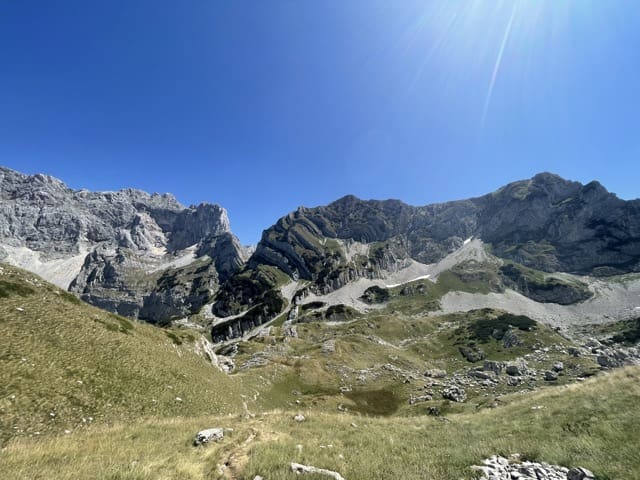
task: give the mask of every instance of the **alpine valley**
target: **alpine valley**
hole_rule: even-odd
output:
[[[265,230],[257,246],[244,247],[232,233],[226,210],[218,205],[183,206],[172,196],[127,189],[114,192],[75,191],[56,178],[0,168],[0,425],[0,464],[3,478],[192,479],[292,479],[304,475],[310,479],[640,479],[640,346],[640,200],[623,201],[595,181],[585,185],[545,172],[480,197],[424,206],[410,206],[398,200],[363,200],[348,195],[326,206],[298,208]]]

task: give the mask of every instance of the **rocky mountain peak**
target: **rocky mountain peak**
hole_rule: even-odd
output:
[[[147,319],[164,322],[168,316],[185,315],[212,296],[219,286],[218,273],[225,279],[242,266],[245,260],[245,252],[231,232],[227,212],[222,206],[206,203],[186,208],[171,194],[150,193],[128,187],[117,191],[93,192],[84,189],[75,191],[56,178],[42,174],[26,175],[0,166],[0,257],[5,261],[32,270],[64,288],[70,288],[88,302],[130,316],[137,316],[144,309]],[[169,270],[176,279],[157,284],[159,274]],[[146,307],[148,296],[154,296],[154,300]]]

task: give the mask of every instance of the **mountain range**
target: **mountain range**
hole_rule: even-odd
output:
[[[374,286],[383,290],[394,277],[406,282],[418,278],[438,279],[434,267],[458,252],[458,260],[448,262],[462,280],[483,280],[495,292],[516,291],[537,302],[570,305],[591,298],[593,291],[581,277],[604,278],[640,271],[640,200],[622,201],[596,181],[583,185],[546,172],[512,183],[481,197],[417,207],[395,200],[363,200],[348,195],[328,205],[312,208],[300,207],[266,229],[255,249],[243,247],[231,231],[226,209],[216,205],[182,206],[171,194],[152,194],[132,189],[109,192],[74,191],[55,178],[40,174],[31,176],[0,167],[0,260],[32,271],[94,305],[122,315],[162,324],[199,314],[211,326],[213,338],[222,341],[244,335],[281,315],[296,316],[298,306],[315,300],[319,314],[366,309],[365,290]],[[345,304],[325,298],[347,287],[356,300]],[[489,271],[470,267],[469,261],[492,266]],[[354,292],[353,285],[364,285],[368,287]]]
[[[268,227],[255,247],[244,247],[232,233],[226,211],[219,205],[182,206],[174,197],[127,189],[116,192],[77,191],[46,175],[25,175],[2,167],[0,174],[0,459],[5,478],[228,478],[295,478],[304,470],[340,478],[472,478],[573,479],[636,478],[640,467],[637,452],[640,315],[640,201],[623,201],[594,181],[585,186],[545,172],[477,198],[418,207],[395,200],[361,200],[351,195],[317,208],[300,207]],[[213,445],[193,447],[193,438],[217,431]]]

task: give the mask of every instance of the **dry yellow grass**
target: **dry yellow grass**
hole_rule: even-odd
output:
[[[577,385],[549,389],[526,396],[516,395],[506,397],[504,406],[474,414],[453,415],[446,421],[434,417],[377,418],[303,411],[308,420],[300,424],[292,420],[293,412],[269,412],[246,418],[241,416],[205,417],[182,419],[149,419],[132,424],[94,427],[84,431],[51,438],[14,440],[0,452],[0,462],[6,479],[54,478],[59,479],[182,479],[253,478],[258,474],[267,479],[297,479],[288,466],[294,461],[339,471],[349,480],[394,478],[447,480],[473,477],[469,467],[490,455],[520,453],[523,457],[570,466],[581,465],[593,470],[600,480],[611,479],[635,480],[640,478],[640,439],[636,433],[640,427],[640,368],[632,367]],[[213,426],[231,428],[221,443],[194,448],[190,441],[197,430]]]

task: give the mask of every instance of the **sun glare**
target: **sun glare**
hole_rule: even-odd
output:
[[[466,1],[431,2],[419,7],[420,14],[408,25],[401,40],[401,50],[406,56],[414,55],[419,58],[406,93],[410,96],[426,79],[426,72],[430,70],[440,75],[446,91],[453,96],[456,92],[452,86],[461,80],[473,83],[477,92],[478,118],[481,129],[491,116],[492,101],[507,70],[517,80],[523,91],[544,88],[540,85],[528,85],[529,73],[533,70],[546,72],[541,77],[553,75],[558,62],[555,55],[559,48],[565,47],[567,30],[576,19],[586,19],[596,27],[598,21],[605,21],[606,11],[601,5],[591,1],[511,0],[470,0]]]

